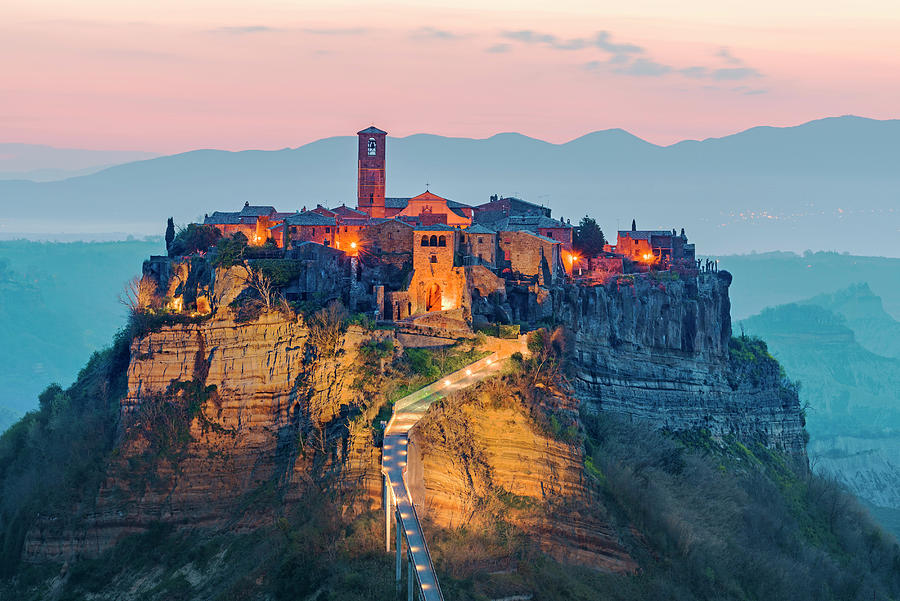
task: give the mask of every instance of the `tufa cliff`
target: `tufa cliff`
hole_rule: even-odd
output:
[[[606,411],[645,421],[656,427],[670,431],[706,429],[715,437],[732,435],[741,440],[756,442],[797,455],[805,455],[806,434],[797,392],[765,350],[759,355],[742,351],[740,339],[732,339],[728,289],[732,278],[726,271],[685,279],[622,276],[605,286],[565,288],[564,293],[553,296],[556,319],[574,332],[572,384],[587,411]]]
[[[340,332],[340,327],[321,320],[307,324],[272,313],[250,323],[238,323],[221,316],[198,324],[172,325],[133,340],[126,395],[120,406],[120,440],[109,462],[106,476],[93,506],[77,521],[47,515],[28,533],[23,554],[30,559],[61,559],[85,552],[90,556],[109,547],[124,534],[143,531],[156,522],[187,526],[248,530],[273,520],[273,503],[262,503],[263,510],[255,511],[255,500],[280,498],[278,505],[289,507],[308,486],[328,483],[355,498],[380,496],[379,450],[373,445],[371,429],[359,425],[372,414],[370,403],[353,384],[359,372],[346,366],[359,364],[357,353],[360,343],[372,337],[356,326]]]

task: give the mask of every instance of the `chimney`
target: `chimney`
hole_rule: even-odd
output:
[[[636,223],[635,219],[632,220],[631,231],[634,232],[636,231]]]

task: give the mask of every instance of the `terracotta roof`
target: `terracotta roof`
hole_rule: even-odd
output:
[[[443,224],[435,224],[430,226],[418,225],[414,227],[414,231],[458,231],[458,229],[454,227]]]
[[[513,215],[497,221],[495,225],[498,231],[522,231],[520,230],[536,231],[541,228],[572,228],[573,226],[551,218],[541,215]]]
[[[537,238],[543,241],[552,243],[557,244],[562,244],[562,242],[536,233],[531,231],[525,230],[519,230],[518,233],[529,235]]]
[[[333,226],[337,224],[333,217],[328,217],[312,211],[307,211],[302,213],[298,213],[286,218],[284,222],[288,225],[300,225],[323,226]]]
[[[241,217],[252,217],[269,216],[272,214],[277,212],[273,206],[266,206],[250,205],[248,200],[240,212]]]
[[[219,225],[228,225],[241,224],[242,222],[239,212],[224,212],[216,211],[211,215],[205,215],[204,224]]]
[[[367,215],[365,212],[343,205],[340,206],[330,210],[334,213],[342,216],[353,217],[361,217],[365,218]]]
[[[427,190],[426,191],[416,196],[409,199],[410,201],[415,200],[433,200],[448,201],[448,199],[439,196]]]
[[[629,237],[632,239],[638,239],[649,240],[651,236],[674,236],[671,230],[639,230],[635,231],[629,230],[618,230],[618,237]]]
[[[496,235],[497,232],[480,224],[475,224],[465,229],[464,232],[470,234],[485,234]]]
[[[385,204],[386,208],[397,208],[404,209],[408,204],[410,198],[396,197],[385,197]]]
[[[377,128],[373,126],[371,126],[358,132],[358,134],[382,134],[386,135],[386,132]]]

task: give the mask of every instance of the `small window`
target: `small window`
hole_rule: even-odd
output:
[[[430,238],[429,243],[430,246],[438,246],[438,242],[437,237],[436,235],[432,235]]]
[[[478,237],[478,242],[479,244],[483,243],[483,239],[482,237]]]
[[[433,263],[437,263],[437,256],[435,255],[431,255],[430,258],[430,262]]]
[[[373,138],[369,138],[367,148],[368,156],[375,156],[377,147],[376,140]]]
[[[445,236],[440,236],[438,240],[438,246],[441,247],[446,247],[446,240]]]
[[[325,233],[330,233],[330,227],[326,227],[325,229]]]
[[[421,247],[425,247],[429,246],[429,240],[427,235],[423,235],[421,241]]]

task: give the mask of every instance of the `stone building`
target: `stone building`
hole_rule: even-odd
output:
[[[385,218],[385,203],[386,153],[385,142],[387,133],[373,126],[357,132],[358,138],[358,191],[357,198],[359,210],[374,218]]]
[[[514,197],[504,197],[502,198],[497,195],[492,195],[489,202],[474,207],[474,218],[477,223],[490,224],[505,218],[516,215],[541,215],[549,218],[551,215],[551,209]]]
[[[542,215],[513,215],[497,221],[490,226],[497,231],[528,231],[561,242],[565,250],[572,250],[573,228],[570,224]]]
[[[413,276],[409,288],[410,300],[413,306],[413,314],[423,312],[454,309],[461,306],[464,284],[461,272],[454,267],[458,230],[446,225],[437,224],[430,226],[419,226],[414,229],[413,238]]]
[[[414,226],[399,219],[385,219],[368,226],[360,234],[360,248],[368,255],[376,258],[383,262],[391,264],[399,268],[412,263]]]
[[[638,230],[634,228],[630,230],[620,230],[617,234],[617,246],[605,249],[625,257],[636,263],[647,267],[666,268],[675,264],[688,263],[692,265],[695,259],[694,244],[687,244],[687,237],[682,228],[681,235],[676,234],[675,229],[669,230]]]
[[[273,227],[273,237],[280,248],[289,248],[301,242],[315,242],[324,246],[333,247],[335,242],[336,228],[336,220],[332,217],[328,217],[317,212],[307,211],[301,213],[293,214],[285,218],[282,223]]]
[[[497,232],[480,224],[474,224],[461,232],[461,250],[464,265],[483,265],[491,269],[496,269],[497,247]]]
[[[278,214],[275,208],[271,206],[258,206],[250,205],[248,200],[239,212],[226,212],[216,211],[209,215],[205,215],[204,225],[211,225],[215,227],[226,237],[238,232],[247,237],[249,243],[253,245],[260,245],[265,243],[269,236],[269,229],[277,219]]]
[[[534,279],[541,285],[549,285],[556,282],[558,278],[562,277],[565,271],[562,262],[561,250],[562,242],[524,230],[522,231],[501,231],[498,235],[498,245],[502,256],[498,260],[502,275],[515,279],[521,278]]]
[[[428,225],[441,224],[465,227],[472,223],[471,216],[467,216],[463,209],[464,205],[455,202],[451,207],[451,201],[427,191],[419,195],[408,199],[405,207],[395,214],[400,217],[410,217],[417,218],[422,225]]]
[[[349,280],[349,258],[342,251],[311,241],[296,242],[293,249],[286,251],[285,258],[302,263],[302,268],[296,280],[283,291],[287,300],[306,301],[314,301],[323,305],[332,300],[340,300],[347,302],[346,294]]]

